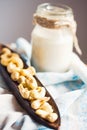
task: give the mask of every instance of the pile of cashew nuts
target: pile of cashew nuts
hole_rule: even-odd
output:
[[[23,62],[19,55],[15,53],[11,52],[11,50],[7,48],[3,48],[0,56],[0,62],[3,66],[7,67],[7,70],[10,74],[13,81],[17,81],[18,83],[18,88],[20,93],[23,98],[29,100],[32,108],[34,109],[36,114],[42,118],[43,118],[49,121],[50,122],[55,122],[57,120],[58,116],[54,111],[52,107],[52,105],[50,105],[48,101],[50,100],[50,97],[46,97],[46,91],[44,87],[40,86],[38,86],[36,79],[35,80],[34,76],[36,72],[34,68],[34,67],[31,66],[25,69],[24,66]]]

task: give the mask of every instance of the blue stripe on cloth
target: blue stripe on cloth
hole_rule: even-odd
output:
[[[67,81],[63,83],[65,87],[66,87],[71,91],[78,90],[76,89],[81,89],[85,87],[85,84],[80,80],[76,81]]]

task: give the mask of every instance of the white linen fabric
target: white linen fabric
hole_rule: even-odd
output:
[[[61,124],[59,129],[62,130],[87,130],[87,92],[86,85],[77,75],[73,74],[75,73],[71,70],[65,73],[44,72],[39,72],[36,74],[37,76],[41,81],[50,93],[54,99],[59,109],[61,118]],[[0,76],[0,130],[53,130],[35,122],[35,120],[32,120],[25,110],[19,105],[16,99],[5,83],[1,75]]]

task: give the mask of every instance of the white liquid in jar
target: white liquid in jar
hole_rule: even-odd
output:
[[[45,71],[60,72],[64,72],[68,70],[70,65],[71,58],[73,47],[73,38],[72,34],[70,30],[70,28],[64,27],[62,27],[58,29],[49,29],[42,27],[37,24],[34,29],[32,33],[32,63],[36,68],[37,71]]]

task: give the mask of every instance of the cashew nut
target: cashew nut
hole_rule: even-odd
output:
[[[11,53],[10,49],[6,48],[2,48],[2,53],[1,51],[2,55],[6,54],[5,55],[11,54]]]
[[[15,64],[12,62],[10,62],[7,66],[7,70],[9,73],[13,73],[14,71],[18,71],[19,73],[20,70],[21,69],[17,67],[16,64]]]
[[[3,48],[2,51],[1,60],[1,64],[5,66],[7,66],[10,62],[14,62],[12,63],[16,64],[17,67],[23,68],[23,63],[18,54],[14,53],[10,53],[12,52],[7,48]]]
[[[44,102],[40,107],[40,109],[44,110],[50,113],[54,112],[53,111],[53,108],[52,107],[48,102]]]
[[[3,66],[7,66],[11,60],[10,61],[10,57],[9,59],[8,56],[3,55],[5,56],[1,57],[1,63]]]
[[[31,66],[27,68],[31,75],[35,75],[36,73],[36,71],[34,67]]]
[[[35,75],[36,71],[35,71],[34,67],[30,67],[32,66],[28,67],[27,69],[22,69],[20,73],[22,74],[20,75],[23,75],[27,77],[31,74],[31,75]]]
[[[21,57],[13,57],[15,56],[11,57],[11,62],[16,65],[16,67],[20,68],[21,69],[22,69],[24,65],[23,62],[20,58]]]
[[[46,119],[46,118],[49,113],[47,111],[39,109],[38,109],[34,112],[41,117]]]
[[[35,79],[32,75],[28,75],[28,78],[25,79],[26,85],[29,89],[36,89],[37,87],[37,83]]]
[[[28,99],[28,98],[30,94],[30,90],[29,92],[28,88],[24,88],[23,84],[19,84],[18,87],[20,93],[23,98]]]
[[[51,113],[47,115],[46,118],[49,122],[55,122],[57,120],[58,116],[56,113]]]
[[[46,91],[44,87],[38,87],[35,89],[30,91],[30,94],[29,99],[31,100],[40,99],[44,97],[46,93]]]
[[[12,56],[11,52],[8,50],[7,52],[1,55],[1,64],[5,66],[7,66],[11,60],[11,56]]]
[[[38,109],[40,106],[41,105],[40,100],[35,100],[31,102],[31,107],[34,109]]]
[[[12,73],[11,72],[11,77],[14,81],[18,81],[19,79],[19,72],[15,71]]]
[[[33,109],[37,109],[40,108],[40,107],[42,104],[50,99],[49,97],[45,97],[40,99],[34,100],[31,102],[31,106]]]
[[[26,77],[21,75],[19,75],[18,83],[25,83],[25,81]]]

